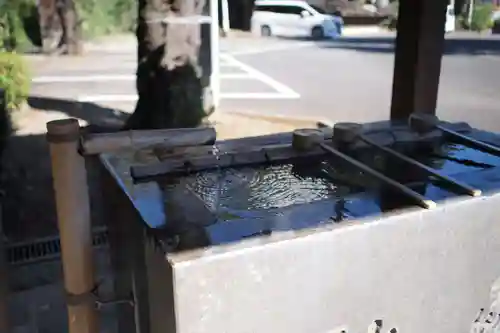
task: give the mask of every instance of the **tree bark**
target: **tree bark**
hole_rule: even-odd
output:
[[[61,45],[63,48],[65,54],[74,55],[81,54],[82,51],[81,42],[80,26],[74,0],[56,0],[56,7],[57,15],[61,23],[62,32]]]
[[[52,52],[55,47],[59,46],[60,40],[54,43],[54,35],[60,31],[60,23],[57,17],[55,6],[55,0],[40,0],[38,4],[39,21],[42,46],[42,51],[46,54]]]
[[[201,69],[198,62],[201,39],[201,25],[197,23],[186,24],[177,22],[162,22],[163,18],[189,17],[202,15],[207,0],[138,0],[139,10],[136,35],[138,43],[138,62],[136,86],[139,98],[134,112],[129,118],[124,129],[146,129],[192,127],[198,126],[205,115],[203,108],[203,90],[200,78],[201,74]]]
[[[44,53],[51,53],[60,49],[66,54],[76,55],[82,53],[81,42],[80,26],[74,0],[40,0],[38,6],[42,43],[42,49]]]

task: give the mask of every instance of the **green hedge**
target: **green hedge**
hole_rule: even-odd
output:
[[[32,45],[31,40],[34,36],[29,34],[30,30],[36,30],[37,28],[32,27],[35,20],[36,22],[36,6],[34,0],[0,0],[0,47],[13,50],[18,49],[25,49]]]
[[[134,30],[137,16],[137,0],[75,0],[78,13],[82,27],[82,31],[84,38],[89,38],[114,33],[130,32]],[[35,0],[0,0],[0,47],[4,47],[10,50],[24,51],[33,46],[41,46],[39,26],[38,23],[38,12]]]
[[[31,78],[27,65],[21,55],[12,52],[0,51],[0,88],[4,89],[6,94],[6,104],[9,109],[15,109],[21,106],[26,100],[29,94]]]
[[[84,37],[88,38],[103,35],[114,33],[129,32],[134,30],[137,17],[137,0],[76,0],[78,14],[82,23],[82,30]]]
[[[490,29],[493,25],[492,17],[493,11],[493,4],[479,4],[474,7],[471,23],[470,29],[476,31],[482,31]]]

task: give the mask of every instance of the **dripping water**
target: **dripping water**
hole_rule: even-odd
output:
[[[223,172],[221,165],[220,164],[221,153],[219,148],[215,143],[212,147],[212,154],[216,159],[217,160],[216,165],[215,191],[214,206],[214,211],[217,218],[218,219],[219,219],[220,213],[220,201],[221,201],[223,186],[222,188]]]

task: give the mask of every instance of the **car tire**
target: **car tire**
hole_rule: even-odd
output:
[[[315,40],[319,40],[324,38],[324,31],[322,27],[316,26],[318,27],[314,27],[311,32],[311,37]]]
[[[272,34],[270,27],[266,25],[265,25],[261,27],[261,36],[265,37],[269,37],[273,35]]]

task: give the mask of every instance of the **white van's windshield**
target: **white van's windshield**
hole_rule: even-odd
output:
[[[326,14],[326,11],[319,7],[315,5],[312,5],[310,4],[311,7],[321,14]]]

